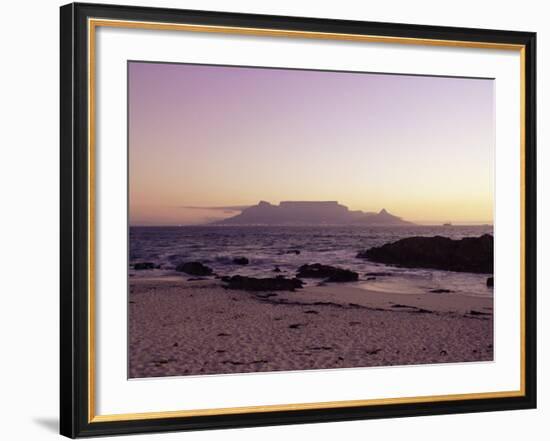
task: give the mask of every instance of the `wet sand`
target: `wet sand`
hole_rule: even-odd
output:
[[[130,378],[338,368],[481,361],[491,361],[493,357],[493,299],[448,293],[405,294],[381,293],[346,284],[307,287],[294,292],[256,293],[225,289],[219,280],[188,281],[180,276],[171,278],[134,277],[130,278],[129,313],[129,370]]]

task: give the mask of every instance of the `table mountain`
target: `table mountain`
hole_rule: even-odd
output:
[[[219,225],[366,225],[373,226],[412,225],[412,223],[405,221],[383,209],[379,213],[349,210],[346,206],[340,204],[336,201],[282,201],[278,206],[265,201],[261,201],[256,205],[246,208],[238,215],[216,222]]]

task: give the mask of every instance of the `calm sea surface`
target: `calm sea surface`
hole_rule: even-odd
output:
[[[199,261],[209,266],[219,275],[246,275],[260,277],[272,277],[278,274],[292,277],[300,265],[311,263],[327,264],[357,271],[361,277],[356,286],[384,292],[422,293],[433,289],[447,289],[475,296],[492,296],[494,291],[486,286],[487,275],[420,269],[398,268],[366,261],[355,257],[358,251],[411,236],[431,236],[440,235],[456,239],[493,233],[493,226],[408,226],[404,227],[318,226],[251,226],[184,226],[180,227],[130,227],[130,264],[147,261],[160,265],[160,269],[139,272],[140,274],[173,275],[176,264],[188,261]],[[366,273],[381,271],[393,274],[367,281]],[[247,257],[251,263],[244,266],[233,263],[234,257]],[[282,272],[277,274],[273,270],[278,266]],[[319,281],[305,281],[314,285]],[[139,271],[130,270],[131,276]]]

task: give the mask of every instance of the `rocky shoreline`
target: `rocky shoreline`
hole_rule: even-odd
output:
[[[479,237],[471,237],[455,240],[443,236],[423,237],[410,237],[358,252],[357,258],[392,266],[411,268],[427,268],[440,270],[486,274],[493,274],[493,235],[486,234]],[[237,275],[219,276],[210,267],[198,261],[180,262],[174,271],[198,277],[215,277],[221,279],[228,289],[239,289],[247,291],[276,291],[301,289],[304,284],[303,279],[320,279],[320,284],[354,282],[359,280],[359,274],[355,271],[339,267],[316,263],[302,265],[298,268],[294,277],[282,276],[260,278]],[[159,268],[153,262],[137,262],[132,265],[135,270],[149,270]],[[365,273],[366,281],[376,280],[377,277],[389,277],[391,273],[384,271]],[[233,259],[233,263],[238,266],[249,265],[248,257],[241,256]],[[492,287],[494,282],[493,277],[488,277],[486,287]],[[447,293],[452,291],[445,289],[438,289],[431,292]],[[275,267],[273,272],[281,273],[280,267]],[[301,250],[291,250],[292,253],[299,254]]]

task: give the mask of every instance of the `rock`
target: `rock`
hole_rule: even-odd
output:
[[[376,280],[376,277],[368,277],[367,276],[366,281],[371,281]]]
[[[273,272],[280,273],[281,271],[282,270],[278,267],[275,267],[273,270]]]
[[[288,250],[287,249],[286,254],[291,254],[300,255],[301,253],[301,251],[296,249],[291,249],[293,250]]]
[[[357,258],[364,258],[376,262],[407,267],[430,268],[450,271],[480,273],[493,273],[493,235],[486,234],[479,237],[472,237],[455,240],[443,236],[425,237],[411,237],[403,239],[377,247],[370,248],[357,254]]]
[[[298,288],[302,288],[303,282],[297,278],[289,279],[282,276],[278,276],[273,278],[258,278],[236,275],[231,277],[223,277],[221,281],[227,283],[227,288],[232,289],[251,291],[293,291]]]
[[[451,293],[454,291],[447,289],[433,289],[429,291],[432,293]]]
[[[212,275],[213,273],[212,269],[206,266],[199,262],[187,262],[179,264],[176,268],[176,271],[185,273],[196,276],[205,276]]]
[[[486,282],[487,287],[494,287],[494,277],[489,277]]]
[[[366,275],[364,276],[375,276],[373,277],[381,276],[379,277],[388,276],[392,276],[393,274],[389,272],[368,272],[364,274]]]
[[[133,268],[136,270],[147,270],[157,268],[158,266],[151,262],[138,262],[133,265]]]
[[[245,257],[235,257],[237,258],[233,258],[233,263],[240,265],[245,265],[249,264],[249,259],[248,259]]]
[[[302,265],[298,270],[297,277],[310,278],[321,278],[325,279],[325,282],[343,282],[358,281],[358,273],[353,271],[332,266],[316,263],[314,264],[310,264]]]
[[[279,294],[268,292],[266,293],[258,293],[255,295],[259,298],[266,299],[272,297],[277,297],[278,295]]]

